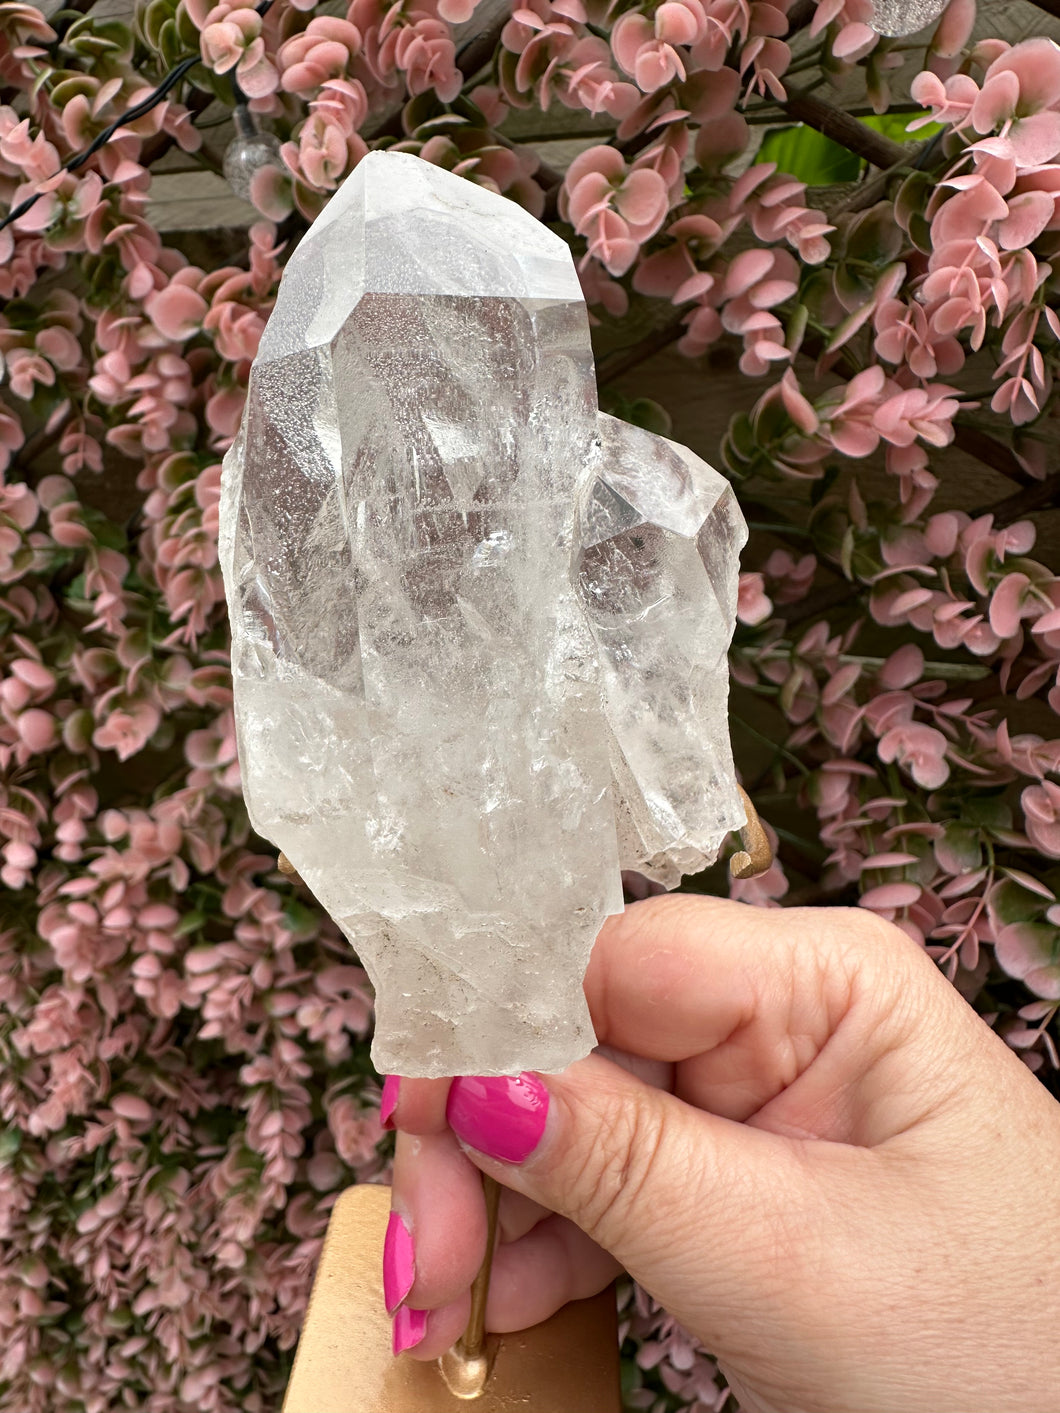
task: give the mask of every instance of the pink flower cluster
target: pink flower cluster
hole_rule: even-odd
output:
[[[220,456],[238,428],[248,371],[278,286],[281,252],[272,226],[255,226],[239,264],[205,271],[193,265],[148,222],[148,142],[197,146],[185,109],[171,100],[125,128],[78,174],[62,174],[60,164],[146,90],[130,62],[91,73],[54,109],[36,66],[55,35],[30,6],[0,4],[0,68],[23,97],[0,112],[0,198],[7,207],[38,191],[42,197],[0,237],[0,756],[0,886],[6,895],[0,990],[10,1053],[0,1088],[0,1230],[11,1259],[0,1261],[3,1401],[28,1413],[75,1405],[101,1413],[141,1387],[145,1410],[266,1411],[280,1399],[330,1204],[341,1186],[385,1171],[376,1081],[365,1079],[364,1043],[371,1020],[370,990],[346,943],[286,883],[250,837],[240,794],[216,543]],[[202,9],[204,50],[217,56],[238,29],[237,75],[254,87],[272,64],[248,6]],[[322,67],[326,58],[314,47],[300,62]]]
[[[994,376],[1004,380],[992,399],[991,408],[1020,425],[1037,419],[1052,387],[1052,375],[1037,339],[1054,346],[1060,339],[1060,316],[1040,298],[1052,268],[1033,252],[1038,239],[1060,229],[1060,46],[1045,38],[1026,41],[1012,48],[995,42],[987,51],[996,54],[986,68],[981,87],[967,72],[954,75],[944,82],[932,72],[921,74],[914,82],[912,95],[966,138],[967,145],[927,208],[931,223],[931,251],[921,293],[924,329],[920,340],[928,347],[935,338],[945,343],[948,361],[956,363],[955,335],[967,330],[971,350],[982,347],[988,324],[1004,329],[1001,360]]]

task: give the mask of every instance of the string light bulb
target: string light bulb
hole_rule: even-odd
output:
[[[238,102],[233,111],[235,135],[225,151],[223,159],[223,173],[234,193],[243,200],[249,201],[252,180],[257,172],[267,167],[282,169],[279,141],[273,134],[261,131],[246,104]]]

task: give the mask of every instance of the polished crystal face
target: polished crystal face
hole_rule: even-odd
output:
[[[232,625],[235,702],[244,790],[253,825],[283,851],[356,948],[378,992],[373,1060],[380,1071],[416,1077],[561,1069],[595,1044],[580,981],[604,917],[622,909],[619,867],[639,868],[669,882],[713,860],[724,833],[742,821],[728,741],[726,653],[734,621],[737,555],[747,533],[727,482],[685,449],[598,413],[585,305],[567,245],[514,204],[407,154],[372,153],[359,165],[294,252],[252,370],[242,431],[225,459],[220,543]]]

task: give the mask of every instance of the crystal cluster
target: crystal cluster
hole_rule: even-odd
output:
[[[406,153],[368,155],[314,223],[290,261],[252,370],[242,430],[225,459],[220,544],[232,627],[235,701],[244,791],[254,827],[280,847],[359,953],[377,991],[377,1069],[410,1077],[561,1069],[595,1044],[580,981],[604,917],[622,909],[620,866],[669,882],[712,861],[726,832],[742,823],[727,730],[727,650],[734,622],[738,554],[747,532],[727,481],[683,447],[598,413],[587,313],[567,244],[513,203]]]

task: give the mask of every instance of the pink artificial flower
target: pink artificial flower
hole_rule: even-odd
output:
[[[165,338],[174,342],[180,342],[188,338],[199,329],[209,309],[207,302],[188,281],[174,282],[150,295],[144,302],[144,307],[155,326]]]
[[[385,64],[391,61],[404,72],[409,92],[414,96],[434,90],[440,102],[450,103],[459,95],[464,79],[456,63],[455,49],[451,32],[444,22],[429,16],[424,16],[411,23],[393,28],[380,50],[380,61]]]
[[[789,45],[779,37],[759,34],[749,38],[740,55],[740,72],[742,76],[750,75],[747,91],[782,103],[787,96],[781,77],[790,65],[791,53]]]
[[[1060,858],[1060,784],[1045,780],[1024,790],[1021,799],[1027,833],[1032,845],[1048,858]]]
[[[629,304],[628,296],[622,285],[608,276],[600,265],[593,261],[582,265],[578,272],[583,293],[589,306],[600,305],[612,317],[619,318],[627,312]]]
[[[677,79],[683,80],[686,76],[685,62],[677,46],[693,46],[706,32],[707,19],[702,5],[696,0],[664,0],[651,19],[639,12],[629,11],[619,17],[611,32],[611,46],[620,68],[633,78],[643,93],[652,93]]]
[[[961,405],[951,395],[959,390],[943,385],[930,385],[925,388],[912,388],[894,393],[883,399],[873,414],[873,424],[883,438],[897,447],[909,447],[918,438],[932,446],[941,447],[950,444],[954,438],[953,419]]]
[[[964,352],[957,338],[940,336],[921,304],[896,298],[883,301],[876,309],[874,315],[876,354],[884,361],[897,366],[906,364],[919,379],[929,380],[939,375],[950,376],[960,370],[965,360]]]
[[[609,146],[596,146],[578,155],[567,172],[561,197],[561,209],[579,233],[588,237],[588,258],[596,258],[614,277],[624,274],[634,262],[641,244],[655,234],[665,218],[669,205],[667,184],[659,172],[645,166],[628,169],[621,153]]]
[[[150,702],[140,701],[123,708],[117,708],[109,713],[93,734],[93,743],[99,750],[114,750],[123,761],[143,749],[158,728],[161,718],[158,708]]]
[[[723,330],[720,316],[712,304],[702,301],[682,320],[686,328],[686,332],[676,346],[683,355],[694,358],[699,356],[722,336]]]
[[[373,1108],[361,1109],[349,1095],[343,1095],[332,1103],[327,1112],[327,1120],[339,1155],[347,1165],[355,1169],[364,1166],[375,1156],[376,1146],[384,1136],[378,1117],[378,1110]]]
[[[265,97],[276,90],[279,80],[277,71],[266,53],[262,31],[262,18],[251,3],[237,5],[225,0],[206,15],[200,39],[203,62],[216,73],[222,74],[234,69],[241,88],[251,98]]]
[[[10,388],[17,397],[28,400],[33,396],[36,385],[53,386],[55,382],[55,371],[51,364],[42,356],[22,347],[15,347],[6,354],[7,375]]]
[[[879,445],[880,433],[875,422],[876,413],[882,401],[886,382],[884,370],[878,366],[872,366],[855,375],[845,389],[842,400],[828,418],[828,434],[834,446],[841,454],[857,458],[869,455]]]
[[[818,564],[817,557],[809,553],[796,560],[788,550],[778,549],[773,551],[765,563],[763,572],[770,588],[771,597],[777,604],[789,604],[802,600],[812,586]]]
[[[294,173],[301,176],[314,189],[322,191],[333,190],[346,171],[349,161],[349,151],[347,137],[341,126],[330,120],[322,113],[311,113],[301,128],[297,149],[293,143],[284,144],[282,150],[283,159]]]
[[[766,620],[773,611],[773,605],[765,591],[763,574],[759,572],[742,572],[739,577],[737,615],[739,621],[750,626],[754,626]]]
[[[722,325],[729,332],[740,334],[744,340],[744,351],[740,361],[741,371],[751,376],[758,376],[768,371],[772,363],[790,361],[793,352],[785,346],[783,326],[771,309],[790,300],[798,288],[798,265],[788,251],[752,249],[737,254],[727,269],[720,297],[723,302]],[[675,301],[696,296],[696,276],[674,294]]]
[[[360,51],[363,42],[360,31],[348,21],[335,16],[318,15],[311,19],[307,29],[286,41],[277,52],[277,63],[281,76],[281,86],[284,91],[305,95],[319,89],[327,80],[345,77],[349,63]]]
[[[1011,923],[999,929],[995,944],[995,953],[998,963],[1008,975],[1022,981],[1034,994],[1053,1001],[1060,1000],[1060,964],[1057,960],[1057,941],[1060,934],[1055,925],[1026,921]]]
[[[716,251],[735,222],[726,229],[711,217],[699,214],[680,217],[666,228],[665,235],[674,240],[675,244],[648,255],[638,264],[633,276],[633,287],[639,293],[676,299],[677,291],[687,287],[688,280],[702,273],[698,262],[707,260]]]
[[[945,736],[935,728],[922,723],[908,721],[890,728],[879,740],[877,750],[880,759],[886,763],[896,762],[908,771],[917,784],[928,790],[938,789],[950,776],[950,767],[946,758],[947,744]]]
[[[1032,38],[1014,46],[994,61],[986,71],[982,88],[971,109],[971,123],[977,133],[987,133],[999,128],[1001,137],[1007,140],[1018,163],[1026,167],[1042,165],[1052,160],[1060,150],[1060,47],[1050,38]]]

